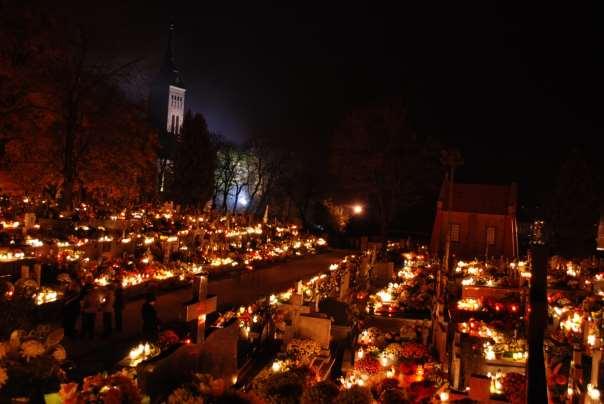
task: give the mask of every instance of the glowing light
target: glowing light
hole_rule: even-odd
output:
[[[600,389],[595,388],[590,384],[588,384],[587,388],[588,394],[591,399],[596,401],[600,399],[601,394],[599,390]]]
[[[470,311],[477,311],[481,309],[482,308],[482,304],[480,300],[481,299],[473,298],[466,298],[459,300],[457,303],[457,307],[459,310]]]
[[[364,209],[362,205],[358,204],[356,205],[354,205],[352,209],[354,214],[357,215],[362,214]]]
[[[483,345],[484,351],[484,356],[486,360],[494,360],[496,359],[496,355],[492,345],[488,342]]]

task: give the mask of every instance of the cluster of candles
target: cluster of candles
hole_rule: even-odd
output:
[[[128,358],[131,368],[136,366],[143,361],[157,354],[157,348],[153,345],[147,342],[143,343],[140,343],[129,351]]]

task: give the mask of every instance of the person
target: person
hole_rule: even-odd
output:
[[[84,291],[84,295],[82,303],[82,337],[93,339],[95,329],[96,315],[99,310],[99,297],[91,284],[87,284]]]
[[[65,331],[65,335],[71,338],[75,337],[76,332],[75,329],[78,318],[80,314],[80,308],[82,297],[82,292],[77,282],[71,281],[68,286],[67,295],[63,308],[63,327]]]
[[[122,283],[118,280],[116,283],[115,289],[114,310],[115,328],[117,332],[122,332],[122,317],[124,306],[124,291]]]
[[[103,337],[106,338],[110,336],[112,332],[112,323],[114,311],[115,298],[115,294],[114,289],[112,284],[106,291],[103,299],[102,304]]]
[[[158,330],[159,323],[155,307],[156,298],[153,293],[149,293],[146,297],[145,302],[142,307],[143,333],[143,337],[147,340],[151,341],[156,339]]]

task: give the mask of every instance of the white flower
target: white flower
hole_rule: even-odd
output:
[[[8,379],[8,374],[5,368],[1,367],[0,368],[0,389],[7,383]]]

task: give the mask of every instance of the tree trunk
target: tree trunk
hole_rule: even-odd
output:
[[[63,181],[63,193],[62,208],[70,211],[73,207],[73,193],[75,182],[76,174],[74,150],[75,142],[75,118],[71,112],[67,124],[66,130],[64,154]]]

